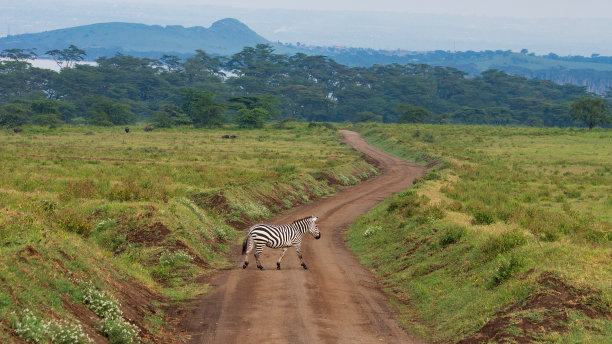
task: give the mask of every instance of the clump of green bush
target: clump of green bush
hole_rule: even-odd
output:
[[[443,234],[439,241],[439,244],[444,247],[459,242],[467,233],[467,228],[460,226],[451,226],[443,229]]]
[[[513,230],[491,238],[484,244],[482,250],[486,255],[493,256],[498,254],[502,254],[509,251],[514,248],[525,244],[527,240],[523,234],[518,230]]]
[[[490,213],[486,211],[481,210],[474,213],[474,217],[471,222],[472,224],[477,225],[489,225],[494,223],[495,221],[495,217]]]
[[[496,286],[506,281],[523,266],[523,262],[519,257],[515,255],[511,255],[509,259],[505,257],[500,255],[497,267],[492,279],[493,286]]]

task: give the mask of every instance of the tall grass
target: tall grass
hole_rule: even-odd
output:
[[[140,128],[133,128],[128,135],[120,128],[65,127],[53,129],[27,126],[19,135],[7,130],[0,130],[0,295],[0,342],[9,342],[18,333],[10,327],[10,317],[23,318],[19,311],[28,307],[43,324],[59,317],[71,323],[87,322],[87,314],[75,308],[83,298],[82,282],[89,281],[101,293],[117,299],[139,329],[144,331],[154,314],[163,314],[162,306],[170,302],[183,301],[207,290],[199,281],[200,277],[231,265],[226,255],[239,229],[287,208],[333,192],[341,185],[337,181],[340,175],[358,183],[354,176],[368,177],[376,172],[353,151],[341,143],[335,130],[296,124],[291,129],[279,130],[268,129],[240,130],[230,127],[214,129],[178,128],[145,132]],[[133,325],[99,320],[101,324],[87,331],[119,340],[122,334],[138,332]],[[148,305],[136,305],[122,293],[134,287],[134,294],[151,294]],[[235,139],[222,139],[225,134],[237,135]]]
[[[465,337],[496,317],[508,316],[503,310],[543,288],[539,281],[544,273],[553,273],[568,284],[589,291],[609,316],[612,302],[612,271],[609,258],[612,254],[612,209],[608,201],[612,183],[612,131],[601,129],[592,131],[571,129],[473,126],[383,125],[367,124],[360,128],[369,141],[397,155],[426,164],[436,160],[438,164],[411,191],[398,194],[362,218],[349,231],[349,242],[362,261],[376,270],[394,296],[405,325],[426,338],[442,341],[454,341]],[[612,336],[610,320],[582,316],[580,320],[560,326],[552,335],[558,342],[571,341],[572,335],[593,342],[604,342]],[[431,208],[441,209],[443,214],[431,218]],[[501,328],[508,336],[518,328]],[[379,229],[365,235],[372,228]]]

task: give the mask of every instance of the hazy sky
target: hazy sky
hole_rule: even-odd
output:
[[[113,21],[164,25],[207,26],[223,18],[236,18],[270,41],[331,46],[337,45],[378,49],[433,50],[508,50],[519,51],[524,48],[539,54],[555,53],[562,56],[575,54],[588,55],[595,53],[612,56],[612,0],[401,0],[312,0],[304,1],[256,0],[35,0],[0,0],[0,36],[30,33],[96,23]]]
[[[252,8],[264,8],[336,11],[380,11],[439,14],[470,15],[496,17],[535,18],[612,18],[612,1],[606,0],[507,0],[503,1],[493,0],[378,0],[317,0],[297,1],[275,0],[207,0],[203,1],[195,0],[174,0],[172,3],[186,5],[192,4]],[[121,3],[153,4],[165,2],[162,0],[126,0]],[[117,1],[111,1],[95,0],[95,2],[118,3]]]

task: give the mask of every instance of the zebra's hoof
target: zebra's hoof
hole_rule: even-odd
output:
[[[305,263],[302,263],[301,265],[306,271],[308,268]]]
[[[277,263],[277,270],[281,270],[281,266],[280,263]]]
[[[243,269],[246,269],[248,265],[248,262],[245,262],[243,265]]]
[[[258,268],[260,270],[264,270],[263,266],[259,265]]]

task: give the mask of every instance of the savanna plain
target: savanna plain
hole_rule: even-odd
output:
[[[123,343],[180,340],[172,325],[177,305],[207,291],[206,279],[211,273],[231,267],[227,256],[239,230],[256,221],[378,174],[377,170],[340,141],[338,132],[323,125],[296,124],[287,129],[240,130],[235,128],[199,129],[179,128],[146,132],[140,127],[125,133],[123,127],[62,127],[54,129],[28,127],[18,134],[3,130],[0,139],[0,342],[35,342],[71,343],[100,342]]]
[[[372,268],[381,279],[401,315],[401,322],[412,331],[433,341],[471,343],[481,342],[608,343],[612,341],[611,303],[612,299],[612,187],[612,133],[607,129],[596,130],[516,127],[412,125],[363,125],[361,131],[370,143],[402,157],[434,166],[413,188],[392,197],[358,220],[349,232],[349,244],[363,263]]]
[[[176,332],[178,312],[186,302],[209,291],[208,276],[233,266],[231,254],[248,225],[380,174],[380,170],[343,143],[334,125],[294,123],[285,128],[241,129],[230,126],[215,129],[171,128],[146,132],[135,126],[128,134],[120,127],[65,126],[53,129],[29,126],[19,133],[3,129],[0,136],[0,342],[105,343],[164,342],[164,338],[187,339]],[[393,196],[359,219],[348,231],[345,238],[357,257],[379,277],[383,289],[389,294],[403,326],[412,334],[433,342],[478,342],[607,343],[612,337],[612,132],[608,129],[537,128],[480,126],[363,124],[349,129],[360,131],[369,142],[390,153],[428,166],[430,171],[411,188]]]

